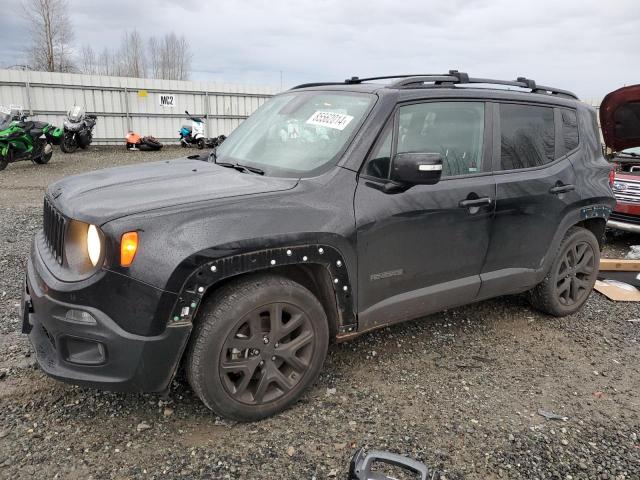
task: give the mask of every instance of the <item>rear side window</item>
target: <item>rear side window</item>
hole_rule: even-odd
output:
[[[565,109],[561,109],[562,128],[565,152],[569,152],[578,147],[579,141],[577,118],[576,111]]]
[[[529,168],[543,165],[552,162],[555,158],[555,138],[554,115],[553,108],[528,105],[510,104],[500,104],[501,151],[501,170],[507,170]]]

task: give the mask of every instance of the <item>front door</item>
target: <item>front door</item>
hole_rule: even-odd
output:
[[[357,232],[358,258],[358,296],[359,328],[366,329],[417,317],[449,307],[474,301],[480,287],[480,274],[488,247],[495,200],[495,183],[488,164],[490,155],[491,124],[483,102],[458,101],[417,103],[400,106],[379,139],[360,174],[354,200]],[[395,154],[405,152],[439,153],[443,160],[443,176],[439,183],[432,185],[416,185],[404,191],[383,188],[389,181],[390,165]]]

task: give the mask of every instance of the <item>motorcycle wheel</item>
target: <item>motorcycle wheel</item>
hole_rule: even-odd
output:
[[[7,166],[9,162],[7,158],[5,157],[0,157],[0,171],[4,170]]]
[[[205,142],[203,138],[197,140],[197,148],[200,149],[204,149],[205,145]]]
[[[38,157],[33,159],[34,162],[41,165],[43,164],[47,164],[50,160],[52,158],[53,152],[52,146],[50,144],[46,144],[44,148],[43,149],[43,153]]]
[[[78,147],[78,145],[73,135],[71,135],[65,134],[63,139],[60,145],[60,149],[65,153],[72,153],[76,151]]]

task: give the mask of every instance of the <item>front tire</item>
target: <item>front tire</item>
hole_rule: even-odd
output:
[[[53,150],[51,145],[50,144],[46,144],[43,149],[43,150],[42,154],[38,157],[33,159],[34,162],[41,165],[46,164],[51,160],[53,154]]]
[[[297,401],[318,376],[327,353],[329,334],[327,318],[322,306],[316,297],[303,286],[287,278],[270,274],[239,278],[216,292],[203,308],[192,338],[187,358],[187,376],[194,391],[207,407],[223,417],[239,421],[255,421],[282,411]]]
[[[572,226],[566,234],[559,247],[549,272],[543,281],[530,291],[530,302],[537,309],[543,312],[554,316],[561,317],[575,313],[583,306],[590,294],[596,281],[600,258],[600,251],[598,241],[592,232],[584,228]]]
[[[9,161],[6,157],[0,156],[0,171],[4,170],[8,165]]]
[[[73,135],[65,134],[62,141],[60,145],[60,149],[65,153],[73,153],[78,149],[78,144],[75,139]]]
[[[201,150],[205,148],[205,143],[204,139],[200,138],[202,139],[198,139],[196,143],[198,149],[202,149]]]

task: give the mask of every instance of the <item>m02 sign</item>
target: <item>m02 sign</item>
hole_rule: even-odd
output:
[[[173,94],[160,94],[158,95],[159,101],[159,103],[161,107],[174,107],[175,105],[175,95]]]

